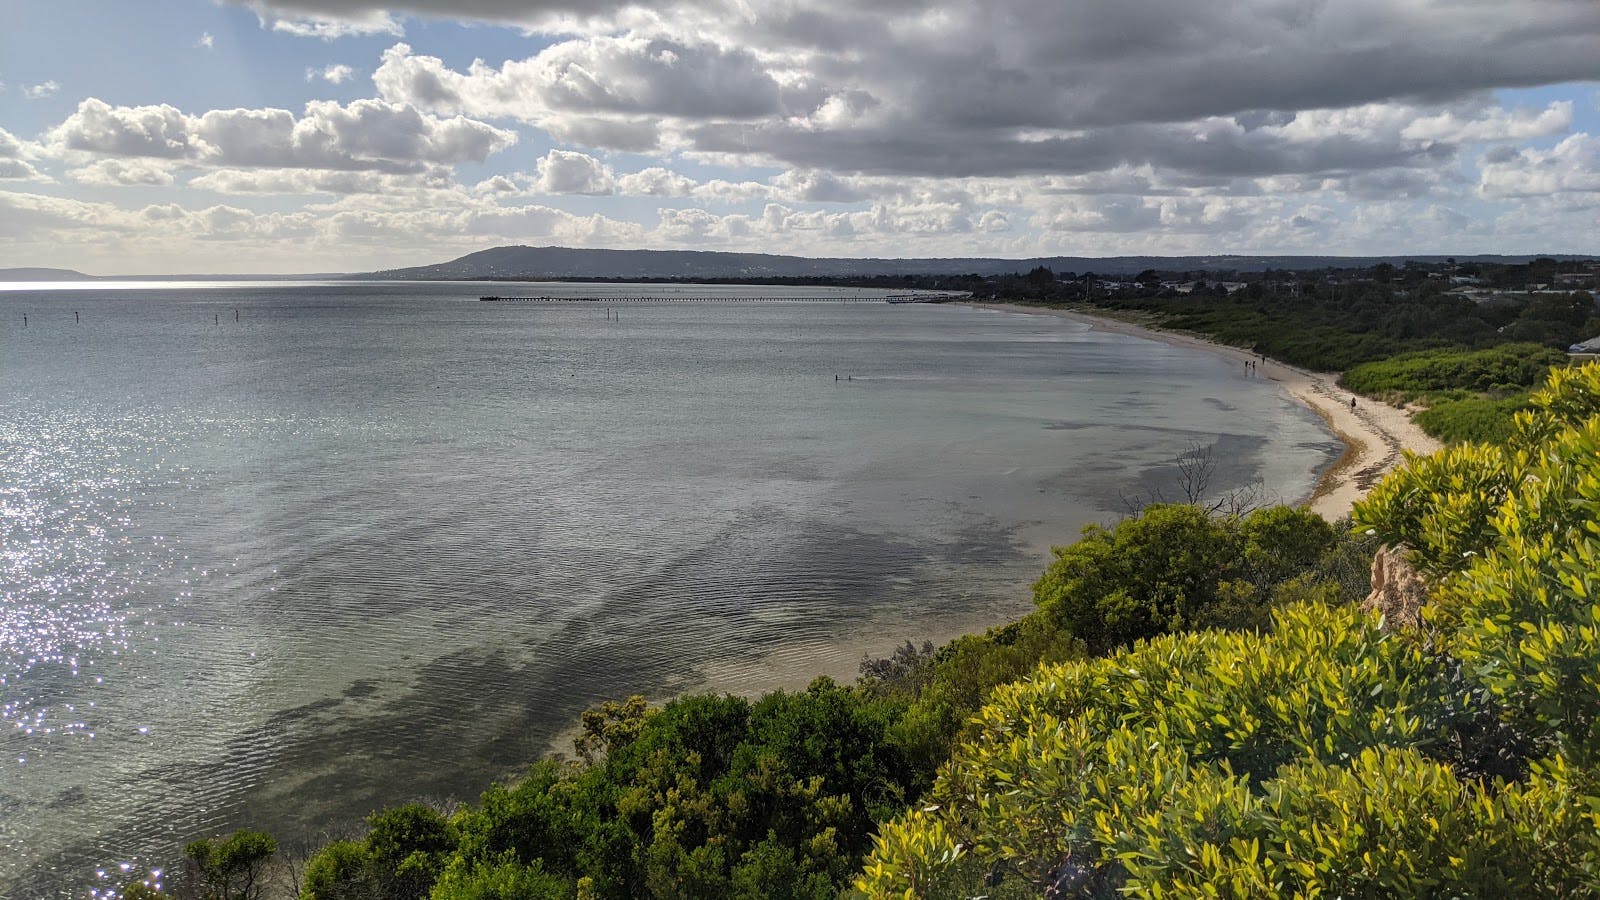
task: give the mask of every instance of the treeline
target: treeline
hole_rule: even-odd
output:
[[[1097,658],[1141,640],[1199,627],[1252,634],[1268,627],[1276,611],[1300,603],[1344,605],[1366,593],[1371,546],[1304,510],[1276,506],[1242,515],[1214,515],[1191,505],[1156,505],[1110,528],[1089,527],[1078,543],[1062,549],[1034,588],[1037,611],[1009,625],[933,648],[905,646],[888,658],[863,662],[861,679],[849,687],[821,678],[801,692],[775,692],[755,700],[715,695],[689,695],[652,709],[638,696],[586,712],[572,762],[541,760],[519,782],[491,787],[476,804],[449,815],[419,803],[373,813],[363,838],[329,843],[298,868],[292,892],[308,900],[551,898],[831,898],[850,887],[880,825],[919,803],[954,748],[972,737],[972,721],[993,690],[1046,664]],[[191,844],[189,872],[169,889],[181,895],[234,899],[262,895],[274,846],[266,835],[242,831],[228,838]]]
[[[1146,314],[1159,326],[1201,333],[1303,367],[1321,371],[1341,371],[1361,363],[1388,358],[1404,352],[1444,348],[1480,349],[1505,343],[1530,342],[1560,349],[1600,333],[1593,299],[1588,293],[1540,294],[1519,302],[1479,303],[1430,283],[1405,293],[1388,284],[1364,282],[1351,284],[1313,283],[1269,290],[1258,283],[1225,296],[1136,297],[1091,301],[1094,305]]]

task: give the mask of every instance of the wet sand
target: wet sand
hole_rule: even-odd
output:
[[[1305,501],[1312,510],[1332,522],[1349,515],[1354,502],[1362,497],[1376,482],[1402,462],[1404,449],[1426,455],[1442,447],[1411,420],[1410,412],[1362,397],[1351,407],[1352,394],[1337,386],[1338,373],[1315,373],[1260,356],[1252,352],[1189,334],[1167,331],[1080,311],[1005,303],[977,303],[975,307],[1017,313],[1057,316],[1086,324],[1094,329],[1205,350],[1239,362],[1257,361],[1257,374],[1278,383],[1289,395],[1319,415],[1345,444],[1348,450],[1323,473],[1311,497]]]

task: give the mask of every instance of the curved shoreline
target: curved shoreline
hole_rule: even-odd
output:
[[[1408,412],[1370,399],[1350,406],[1351,394],[1337,386],[1337,374],[1316,373],[1203,337],[1136,324],[1086,311],[1010,303],[969,303],[973,307],[1013,313],[1056,316],[1085,324],[1093,329],[1202,350],[1239,362],[1256,361],[1259,374],[1277,383],[1294,400],[1317,414],[1346,446],[1345,452],[1320,474],[1314,490],[1304,504],[1330,522],[1349,516],[1353,505],[1374,484],[1403,461],[1403,450],[1427,455],[1443,446],[1413,422]]]

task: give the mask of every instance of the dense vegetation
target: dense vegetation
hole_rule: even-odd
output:
[[[1415,420],[1429,434],[1449,444],[1470,441],[1500,443],[1512,437],[1514,414],[1531,408],[1530,389],[1544,381],[1551,368],[1569,364],[1569,357],[1562,351],[1534,344],[1504,344],[1480,350],[1437,350],[1406,353],[1385,360],[1359,364],[1343,374],[1339,383],[1348,389],[1395,404],[1419,402],[1427,406]]]
[[[1465,445],[1411,461],[1357,507],[1358,524],[1386,543],[1405,546],[1434,587],[1421,627],[1386,629],[1379,615],[1310,601],[1279,611],[1268,633],[1185,632],[1144,641],[1115,656],[1043,666],[1029,679],[995,690],[974,734],[957,747],[926,802],[884,828],[856,886],[870,896],[1054,895],[1091,897],[1342,896],[1600,897],[1600,547],[1600,365],[1555,370],[1506,445]]]
[[[1530,389],[1543,383],[1552,367],[1566,365],[1570,359],[1563,351],[1535,344],[1513,343],[1473,351],[1439,350],[1406,353],[1382,361],[1360,364],[1344,372],[1340,381],[1342,386],[1369,396],[1395,402],[1458,400],[1488,394],[1504,396],[1527,393]]]

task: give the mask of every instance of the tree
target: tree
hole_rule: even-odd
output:
[[[276,840],[264,832],[242,829],[223,839],[201,839],[186,845],[185,854],[207,900],[258,900],[264,887],[262,883],[268,862],[277,851]]]
[[[1219,583],[1236,570],[1242,547],[1236,528],[1190,504],[1159,504],[1146,508],[1141,515],[1124,520],[1109,530],[1091,524],[1076,544],[1052,550],[1057,557],[1034,586],[1035,601],[1042,613],[1084,643],[1092,653],[1100,653],[1203,620],[1205,609],[1217,600]]]

